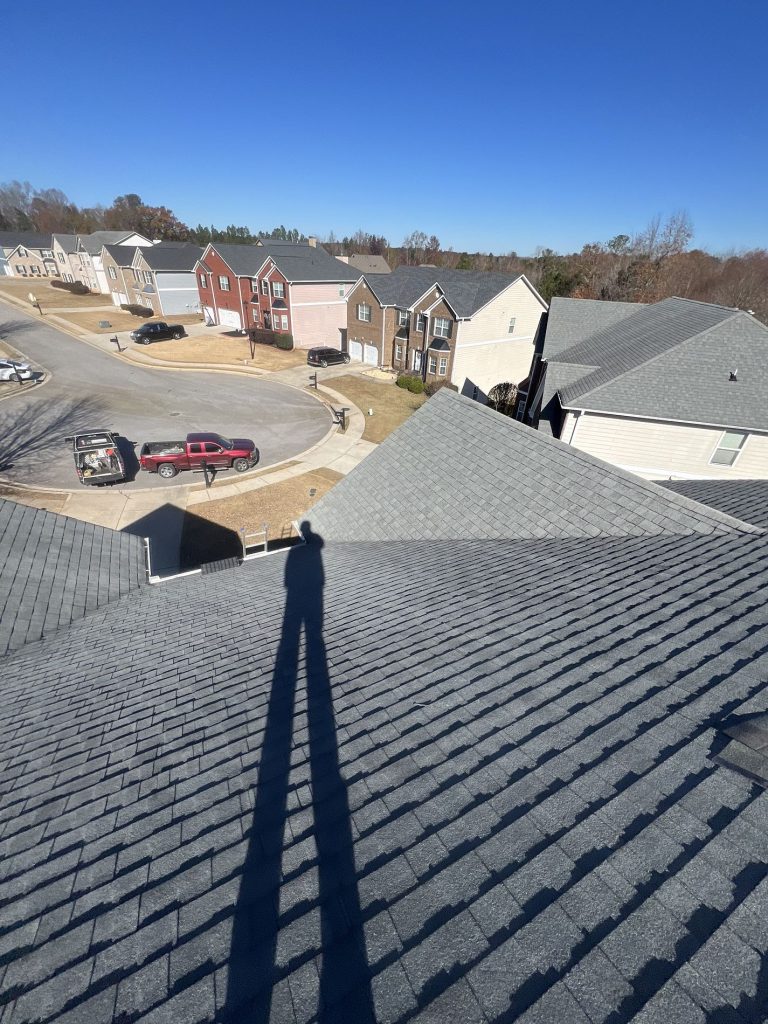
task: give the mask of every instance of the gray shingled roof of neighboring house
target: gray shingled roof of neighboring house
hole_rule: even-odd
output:
[[[77,242],[77,234],[70,234],[54,233],[52,237],[52,241],[57,241],[65,253],[72,253],[76,252]]]
[[[12,250],[19,245],[31,249],[51,248],[52,244],[52,235],[48,233],[17,231],[0,231],[0,248]]]
[[[111,244],[120,244],[122,240],[132,235],[138,233],[131,230],[114,231],[106,230],[101,230],[85,235],[78,235],[79,240],[86,252],[92,255],[99,255],[103,246]]]
[[[204,249],[193,244],[181,245],[167,245],[160,243],[154,246],[142,248],[141,253],[142,257],[153,270],[161,272],[168,271],[175,272],[193,271],[196,263],[202,255]]]
[[[237,276],[255,276],[267,258],[272,257],[280,270],[290,281],[354,281],[360,276],[359,272],[337,260],[323,249],[305,244],[296,244],[267,240],[259,245],[246,245],[213,243],[213,247]]]
[[[538,424],[538,430],[557,437],[554,427],[554,421],[560,418],[562,413],[558,396],[558,392],[568,385],[577,381],[595,368],[552,361],[547,363]]]
[[[389,274],[364,276],[382,305],[393,305],[405,309],[409,308],[433,285],[438,285],[459,318],[469,318],[503,290],[524,276],[488,272],[451,270],[442,268],[400,266]]]
[[[6,660],[0,713],[3,997],[11,1024],[89,1024],[234,1021],[469,1022],[673,1024],[763,1020],[768,979],[768,793],[751,779],[717,763],[734,726],[766,711],[768,543],[763,536],[713,535],[489,541],[312,544],[219,573],[143,589]]]
[[[347,258],[348,265],[356,269],[361,273],[382,274],[386,274],[391,273],[391,269],[385,258],[380,255],[353,254]]]
[[[85,523],[63,516],[0,499],[0,654],[50,634],[99,607],[124,595],[145,581],[144,560],[141,538]]]
[[[131,267],[134,259],[137,247],[135,246],[113,245],[105,245],[104,248],[114,261],[121,267]]]
[[[543,357],[547,359],[555,359],[559,353],[586,339],[598,331],[624,320],[642,308],[645,304],[639,303],[553,297],[550,302],[543,352]]]
[[[330,540],[449,540],[455,538],[527,538],[630,535],[751,530],[749,526],[671,494],[654,485],[443,388],[365,460],[356,471],[337,484],[312,510],[312,521],[321,534]]]
[[[657,481],[662,487],[759,527],[768,531],[768,480],[739,480],[706,479],[702,480],[675,480]]]

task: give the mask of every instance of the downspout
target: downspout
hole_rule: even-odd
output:
[[[569,445],[572,445],[573,443],[578,423],[582,414],[582,410],[571,410],[574,418],[573,428],[570,435],[568,442]]]

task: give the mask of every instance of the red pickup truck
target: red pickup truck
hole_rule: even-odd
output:
[[[161,442],[150,442],[143,445],[140,452],[140,464],[143,471],[155,472],[167,479],[173,478],[179,472],[185,470],[202,469],[204,465],[213,469],[233,468],[238,472],[246,471],[258,462],[259,454],[253,441],[248,439],[228,439],[214,433],[189,433],[185,441]]]

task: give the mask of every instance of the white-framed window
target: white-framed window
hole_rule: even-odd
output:
[[[710,459],[711,465],[733,466],[746,443],[748,435],[746,432],[730,431],[724,431]]]
[[[259,319],[259,309],[255,307],[252,312],[254,323],[258,323]]]
[[[412,355],[412,369],[417,372],[421,370],[422,362],[422,352],[418,350],[415,350]]]
[[[21,276],[27,276],[27,271],[25,265],[15,265],[15,271]]]
[[[284,298],[284,283],[279,281],[272,281],[272,292],[273,298]]]
[[[447,356],[442,356],[439,358],[438,375],[445,376],[447,372],[447,368],[448,360]]]
[[[437,357],[430,352],[428,362],[428,372],[431,374],[436,374],[437,370]]]
[[[371,305],[364,303],[359,303],[357,306],[357,319],[362,322],[370,323],[372,318]]]
[[[23,258],[25,258],[28,256],[28,252],[25,248],[21,247],[18,250],[18,255]]]
[[[207,275],[204,273],[200,273],[199,278],[201,287],[207,288]]]
[[[109,275],[112,280],[117,280],[117,277],[116,270],[113,266],[109,266],[108,271]]]
[[[281,322],[282,330],[287,331],[288,329],[288,314],[281,314]]]
[[[258,279],[255,278],[251,280],[251,290],[252,294],[258,294]]]
[[[409,316],[407,311],[397,310],[398,322],[398,327],[407,327],[409,322]]]
[[[344,297],[345,293],[345,287],[342,283],[339,286],[339,297]]]
[[[152,283],[152,272],[145,270],[143,273],[143,279],[145,283],[150,284]]]
[[[402,344],[395,344],[395,356],[396,360],[401,361],[403,353],[403,348]]]
[[[447,318],[435,317],[433,325],[433,332],[435,336],[446,339],[450,337],[450,322]]]
[[[218,278],[219,286],[222,291],[230,291],[230,281],[228,276],[224,275],[219,275]]]
[[[32,265],[30,269],[32,275],[35,276],[40,276],[41,274],[40,268],[36,265]]]
[[[416,330],[422,333],[426,330],[426,315],[422,313],[418,313],[417,319]]]
[[[57,254],[59,262],[62,264],[66,264],[66,259],[64,253],[60,252],[57,253]]]
[[[508,334],[513,334],[515,329],[516,319],[515,317],[511,317],[509,321],[508,330]]]
[[[268,296],[269,294],[269,283],[265,278],[261,283],[261,291],[263,295]]]
[[[48,249],[43,249],[42,252],[42,257],[45,259],[52,259],[53,257],[53,251]]]

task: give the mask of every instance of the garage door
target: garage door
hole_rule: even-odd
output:
[[[364,363],[376,366],[379,364],[377,347],[365,344],[364,349]]]
[[[349,354],[351,358],[360,361],[363,359],[363,347],[361,342],[353,340],[349,342]]]
[[[113,292],[112,295],[113,301],[116,306],[123,304],[128,304],[128,297],[126,293]]]
[[[219,321],[221,326],[237,329],[242,328],[240,314],[234,311],[219,309]]]

